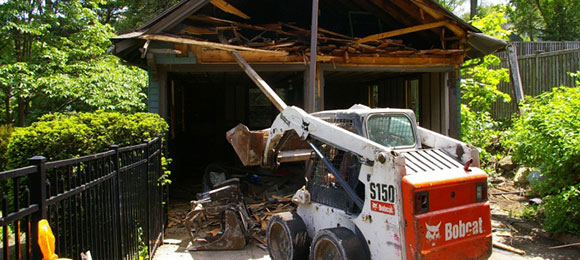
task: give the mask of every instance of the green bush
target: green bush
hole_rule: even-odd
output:
[[[492,162],[497,159],[495,158],[498,151],[495,151],[493,146],[495,141],[499,140],[500,132],[500,124],[492,118],[489,112],[482,112],[472,111],[467,105],[463,104],[461,106],[461,137],[462,141],[480,148],[480,153],[483,169],[490,174],[494,174],[493,169],[491,166]]]
[[[0,171],[2,171],[6,169],[7,161],[6,153],[7,151],[9,142],[13,132],[14,132],[14,128],[10,125],[0,125]]]
[[[545,93],[533,98],[528,98],[522,108],[522,116],[513,120],[513,126],[508,143],[514,150],[514,157],[518,162],[530,167],[542,167],[542,180],[534,184],[535,190],[541,195],[556,194],[572,185],[580,183],[580,88],[559,87],[550,92]]]
[[[556,195],[547,197],[544,207],[544,215],[545,217],[544,228],[549,231],[556,233],[563,233],[580,234],[580,185],[576,185],[563,190],[563,191]]]
[[[533,190],[544,197],[545,204],[540,211],[544,217],[544,229],[556,233],[565,233],[580,234],[580,96],[580,88],[559,87],[550,92],[544,93],[534,98],[528,98],[521,107],[522,115],[513,119],[513,127],[506,135],[505,145],[512,147],[514,159],[519,163],[529,167],[541,168],[541,179],[536,181],[532,182]]]
[[[26,166],[30,157],[37,155],[42,155],[49,161],[71,158],[106,151],[114,144],[124,146],[138,144],[147,139],[152,139],[161,134],[165,134],[169,128],[167,124],[158,114],[144,113],[126,114],[114,112],[96,112],[94,113],[79,113],[51,114],[43,116],[29,127],[16,129],[13,134],[8,147],[7,155],[9,168],[16,168]]]

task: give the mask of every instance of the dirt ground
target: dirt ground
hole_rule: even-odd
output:
[[[512,181],[501,178],[492,181],[492,184],[489,189],[489,200],[491,204],[492,222],[492,226],[494,230],[494,240],[521,250],[525,251],[525,255],[521,256],[497,249],[495,249],[491,259],[566,259],[575,260],[580,259],[580,246],[555,249],[549,249],[551,247],[580,242],[580,239],[569,236],[555,236],[541,229],[541,225],[537,222],[520,218],[521,214],[526,206],[533,197],[526,196],[527,188],[516,187]],[[506,255],[510,256],[507,258],[502,258]],[[523,192],[514,194],[512,193],[522,191]]]
[[[524,251],[526,255],[521,255],[495,248],[490,259],[495,260],[519,259],[550,260],[562,259],[567,260],[575,260],[580,259],[580,247],[571,247],[556,249],[550,249],[550,247],[576,242],[580,242],[573,239],[553,236],[541,229],[539,224],[531,221],[518,218],[531,197],[525,197],[525,189],[514,186],[512,181],[500,180],[491,185],[489,191],[489,199],[492,209],[492,225],[494,232],[493,240]],[[267,251],[258,243],[252,240],[243,250],[231,251],[210,251],[190,252],[186,250],[190,240],[183,225],[174,221],[166,230],[164,243],[157,251],[153,259],[160,260],[180,259],[211,260],[225,259],[230,260],[245,260],[254,259],[265,260],[270,259]],[[169,215],[178,218],[185,215],[189,206],[189,202],[184,200],[175,200],[170,202],[170,211]],[[518,191],[524,191],[518,194],[509,194]]]

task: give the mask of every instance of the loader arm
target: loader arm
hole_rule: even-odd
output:
[[[395,159],[390,149],[382,146],[363,137],[334,125],[309,114],[297,107],[293,106],[289,106],[278,115],[271,126],[264,150],[262,166],[271,168],[273,166],[275,167],[277,163],[275,159],[278,152],[276,147],[280,146],[279,142],[281,141],[283,136],[292,130],[303,140],[310,138],[317,139],[355,153],[366,160],[371,162],[376,160],[381,152],[387,158]]]

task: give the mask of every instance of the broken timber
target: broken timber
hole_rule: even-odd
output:
[[[285,103],[274,91],[257,73],[243,58],[237,51],[233,50],[229,50],[230,54],[239,65],[252,80],[260,89],[267,97],[274,106],[280,111],[284,110],[287,106]],[[221,32],[218,36],[221,42],[227,42],[227,41]]]
[[[211,0],[210,3],[223,11],[228,13],[233,14],[242,18],[246,19],[250,19],[250,17],[224,0]]]
[[[405,28],[391,31],[377,34],[368,36],[363,38],[356,41],[355,44],[359,44],[383,39],[397,36],[429,29],[441,27],[446,25],[449,23],[446,21],[436,22],[432,23],[419,25]]]
[[[139,37],[148,40],[155,40],[169,42],[187,44],[216,49],[230,51],[240,50],[253,52],[266,53],[275,56],[285,56],[289,54],[284,51],[278,51],[258,49],[241,46],[232,45],[228,44],[217,43],[184,38],[163,35],[151,34],[146,34]]]

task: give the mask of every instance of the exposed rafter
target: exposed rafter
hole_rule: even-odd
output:
[[[383,39],[402,35],[420,31],[446,26],[449,23],[446,21],[436,22],[432,23],[419,25],[405,28],[381,33],[368,36],[363,38],[356,41],[355,44],[359,44],[374,41]]]

